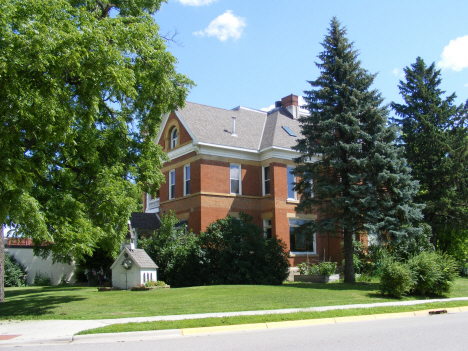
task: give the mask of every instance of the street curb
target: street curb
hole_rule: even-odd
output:
[[[150,340],[159,338],[164,337],[182,337],[181,329],[166,329],[168,330],[147,331],[133,332],[111,333],[92,334],[84,335],[77,335],[73,336],[72,341],[73,344],[84,343],[107,342],[134,341]]]
[[[45,339],[41,339],[21,340],[11,339],[6,342],[2,342],[0,343],[0,347],[11,346],[17,346],[15,347],[26,345],[42,345],[63,344],[68,344],[72,341],[73,337],[67,337],[62,337]]]
[[[211,333],[237,331],[244,331],[264,329],[284,328],[317,325],[345,323],[383,319],[389,319],[413,317],[429,316],[432,311],[447,311],[443,313],[451,313],[468,312],[468,307],[457,307],[455,308],[438,308],[426,310],[407,312],[402,312],[368,315],[364,315],[328,318],[303,320],[260,323],[223,326],[206,327],[181,329],[182,336]]]

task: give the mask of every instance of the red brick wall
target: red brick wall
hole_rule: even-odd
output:
[[[252,216],[254,221],[258,226],[263,227],[263,221],[262,214],[272,213],[272,235],[282,240],[286,245],[289,254],[289,221],[288,214],[295,213],[296,202],[287,202],[287,165],[279,163],[270,163],[270,173],[271,195],[266,197],[262,197],[262,166],[258,166],[242,164],[242,196],[230,196],[230,162],[216,160],[200,159],[189,163],[191,167],[191,196],[183,197],[183,164],[176,169],[176,199],[163,204],[161,208],[166,213],[172,209],[177,215],[188,216],[188,226],[196,233],[206,230],[207,226],[218,219],[226,217],[231,212],[244,212]],[[316,255],[310,255],[309,260],[314,261],[331,259],[341,264],[342,256],[340,238],[316,235]],[[161,202],[168,201],[168,181],[160,190]],[[307,256],[290,257],[291,267],[305,261]],[[176,159],[173,163],[178,162],[189,157]],[[166,180],[169,172],[165,172]],[[244,196],[254,196],[253,198]]]

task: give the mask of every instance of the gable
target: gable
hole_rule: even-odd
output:
[[[187,127],[185,123],[179,117],[175,111],[170,114],[165,116],[162,123],[162,128],[157,137],[156,142],[158,144],[162,147],[165,152],[172,150],[193,142],[193,135]],[[171,136],[174,129],[178,130],[177,131],[177,143],[175,147],[171,148]]]

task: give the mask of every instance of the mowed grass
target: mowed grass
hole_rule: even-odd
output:
[[[211,286],[171,289],[162,289],[147,291],[114,291],[98,292],[97,288],[79,287],[41,287],[5,288],[6,301],[0,307],[0,319],[28,320],[55,319],[106,319],[132,317],[172,315],[220,312],[298,308],[393,301],[397,300],[379,295],[377,283],[367,284],[360,283],[354,284],[335,283],[327,284],[308,284],[286,283],[279,286],[255,286],[249,285]],[[454,288],[449,297],[468,296],[468,278],[460,278],[456,280]],[[405,298],[407,300],[418,300],[422,297],[414,296]]]
[[[175,321],[160,321],[135,323],[115,324],[104,327],[87,330],[77,333],[77,335],[130,332],[175,329],[183,329],[204,327],[238,325],[241,324],[264,323],[318,319],[344,317],[403,312],[417,311],[430,309],[439,311],[444,308],[459,307],[468,305],[468,301],[450,301],[407,306],[396,306],[367,308],[335,310],[319,312],[303,312],[283,314],[244,316],[195,319],[187,319]]]

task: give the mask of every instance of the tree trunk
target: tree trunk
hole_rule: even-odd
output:
[[[344,268],[344,283],[355,283],[354,265],[353,260],[354,247],[353,246],[353,233],[347,229],[343,229],[344,247],[344,257],[345,261]]]
[[[4,302],[5,301],[4,296],[4,261],[5,263],[4,256],[4,230],[3,225],[0,224],[1,227],[0,232],[0,302]]]

